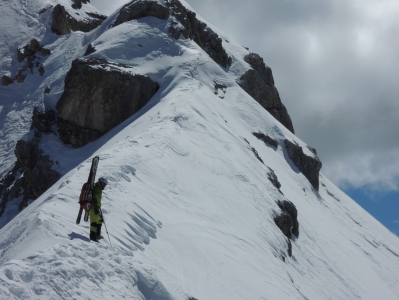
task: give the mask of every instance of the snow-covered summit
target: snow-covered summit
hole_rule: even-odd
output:
[[[286,140],[301,148],[304,156],[315,157],[314,151],[279,122],[236,82],[252,67],[245,59],[249,51],[208,25],[219,38],[222,46],[232,63],[224,66],[218,62],[210,48],[191,37],[182,20],[171,13],[165,20],[149,15],[111,26],[119,16],[119,10],[110,16],[97,28],[87,33],[77,31],[61,36],[51,33],[51,13],[37,14],[32,5],[43,6],[48,1],[1,3],[0,15],[7,20],[5,11],[26,12],[12,15],[21,24],[14,41],[11,34],[1,32],[15,44],[4,50],[6,59],[1,61],[1,74],[18,71],[16,48],[26,45],[34,36],[52,55],[39,58],[46,72],[41,76],[35,69],[27,75],[24,82],[0,86],[2,131],[5,138],[1,143],[2,173],[13,165],[12,149],[20,138],[30,142],[36,131],[29,131],[33,106],[53,110],[65,89],[64,81],[75,59],[101,58],[125,72],[144,75],[159,84],[159,90],[141,110],[94,141],[78,149],[62,143],[56,133],[41,133],[38,149],[55,164],[51,167],[63,177],[0,230],[0,298],[17,299],[250,299],[399,299],[399,240],[320,173],[318,192],[290,158]],[[110,238],[98,245],[88,240],[88,224],[75,225],[80,188],[86,180],[93,155],[100,155],[98,176],[105,176],[110,183],[104,191],[103,211]],[[278,202],[289,201],[295,204],[298,214],[299,234],[288,239],[276,225],[274,219],[282,213]],[[253,134],[262,133],[277,143],[273,146]],[[16,210],[11,201],[4,215],[12,215]],[[155,1],[159,5],[178,4],[174,1]],[[72,1],[53,2],[70,8]],[[270,180],[271,173],[281,186]],[[183,7],[193,10],[182,1]]]

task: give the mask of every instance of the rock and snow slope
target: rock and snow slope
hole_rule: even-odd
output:
[[[223,46],[232,58],[231,67],[221,68],[193,41],[182,38],[175,40],[168,31],[172,19],[162,20],[152,17],[129,21],[112,28],[108,26],[117,18],[117,11],[98,28],[86,34],[78,31],[60,38],[45,30],[36,37],[53,52],[45,61],[45,75],[29,74],[24,83],[1,87],[3,135],[9,138],[9,143],[1,143],[4,170],[12,164],[10,150],[20,136],[29,130],[31,110],[37,104],[53,107],[63,92],[63,81],[72,61],[83,56],[90,43],[97,50],[88,57],[99,57],[128,66],[131,73],[146,74],[160,85],[160,90],[142,110],[92,143],[77,149],[62,144],[55,135],[45,135],[42,141],[47,155],[59,163],[59,172],[65,175],[52,187],[0,230],[0,299],[274,299],[399,299],[399,240],[324,177],[320,174],[320,186],[317,192],[290,160],[284,145],[285,139],[297,142],[309,156],[313,155],[306,145],[283,126],[237,85],[236,81],[249,67],[244,58],[248,51],[213,28],[224,39]],[[80,187],[86,180],[93,155],[100,155],[98,176],[106,176],[110,183],[104,192],[103,211],[111,240],[96,244],[88,240],[88,224],[75,225]],[[299,237],[292,240],[292,257],[287,254],[288,240],[272,220],[280,213],[277,200],[291,200],[298,210]],[[268,145],[254,136],[252,132],[263,132],[278,141],[277,148]],[[268,179],[269,168],[273,169],[281,185],[281,193]],[[30,4],[15,1],[1,4],[11,10],[17,2],[25,11],[31,10]],[[38,22],[35,14],[27,16],[30,22],[20,20],[28,29]],[[18,48],[31,39],[30,33],[21,29],[28,38],[18,41]],[[4,60],[0,63],[2,71],[13,64]],[[44,89],[49,86],[50,94],[43,96]],[[14,120],[21,120],[17,129]],[[254,154],[254,148],[263,164]]]

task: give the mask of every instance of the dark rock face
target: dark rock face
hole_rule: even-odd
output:
[[[47,56],[51,54],[51,50],[41,47],[39,43],[36,39],[31,39],[30,43],[21,48],[17,48],[17,59],[19,63],[23,62],[26,59],[25,65],[18,70],[17,74],[15,74],[13,78],[9,76],[5,75],[2,78],[2,85],[6,86],[13,83],[15,80],[19,83],[23,83],[28,73],[28,68],[31,74],[35,73],[34,72],[34,67],[38,68],[39,75],[43,76],[45,71],[43,65],[40,61],[41,57],[36,55],[39,53],[43,56]]]
[[[47,56],[51,54],[51,51],[49,49],[43,48],[40,50],[41,55],[43,56]]]
[[[92,18],[97,19],[103,21],[107,19],[107,16],[103,15],[93,12],[85,12],[85,14]]]
[[[14,80],[18,82],[16,83],[23,83],[27,75],[26,74],[24,70],[22,69],[20,69],[16,75],[15,74]]]
[[[278,179],[274,171],[274,170],[269,167],[267,168],[269,168],[268,177],[269,181],[281,192],[280,190],[281,184],[278,180]]]
[[[100,15],[92,13],[89,17],[82,20],[77,20],[74,18],[66,11],[64,6],[58,4],[53,8],[52,18],[51,31],[59,35],[64,35],[69,34],[73,31],[77,31],[88,32],[94,29],[100,25],[107,17]]]
[[[45,112],[41,112],[35,107],[33,111],[32,120],[30,130],[35,130],[40,133],[49,134],[55,134],[54,129],[53,131],[52,127],[56,120],[56,115],[55,111],[50,110]]]
[[[274,146],[272,147],[277,148],[278,146],[278,145],[277,141],[266,134],[265,134],[261,132],[253,132],[253,135],[264,142],[267,145]]]
[[[257,151],[253,146],[251,149],[257,159],[263,164],[264,164],[264,162],[259,155]]]
[[[203,22],[196,18],[196,14],[183,6],[179,0],[166,0],[165,2],[166,6],[170,8],[172,15],[183,25],[184,29],[181,28],[176,22],[172,23],[169,31],[176,40],[182,35],[187,39],[189,38],[193,40],[203,49],[204,49],[213,60],[220,65],[226,68],[231,65],[232,61],[231,56],[230,58],[222,45],[222,39]]]
[[[274,81],[271,69],[265,65],[264,61],[258,54],[250,53],[244,59],[252,68],[248,70],[245,74],[243,74],[237,83],[276,119],[294,134],[294,130],[291,119],[286,108],[281,101],[278,91],[274,85]]]
[[[114,27],[126,22],[133,20],[151,16],[161,19],[165,19],[169,18],[169,10],[165,7],[161,5],[155,1],[135,0],[127,4],[122,7],[118,16],[114,23],[110,27]]]
[[[81,9],[82,7],[82,3],[86,4],[91,2],[89,1],[91,0],[73,0],[74,4],[72,4],[72,7],[75,9]]]
[[[288,243],[288,249],[287,250],[289,257],[292,257],[292,244],[290,240],[289,239],[287,245]]]
[[[42,56],[47,56],[51,54],[51,50],[44,48],[42,48],[39,43],[36,39],[32,39],[29,44],[25,45],[24,47],[20,48],[17,49],[17,58],[18,62],[22,62],[26,58],[31,61],[35,59],[35,56],[39,51]]]
[[[57,123],[59,138],[66,144],[71,144],[73,147],[78,148],[83,146],[101,137],[104,133],[90,128],[86,128],[73,123],[68,121],[61,118],[57,118]]]
[[[68,144],[72,143],[76,147],[80,147],[90,142],[95,140],[100,137],[103,133],[85,128],[80,127],[62,119],[58,118],[56,112],[51,110],[44,113],[39,112],[35,107],[32,118],[32,122],[30,130],[36,130],[41,133],[48,134],[57,134],[53,129],[54,125],[58,125],[59,130],[64,131],[59,136],[63,142]]]
[[[290,258],[292,255],[292,245],[290,240],[293,239],[293,234],[297,239],[299,236],[299,223],[297,219],[298,215],[298,212],[295,206],[292,202],[286,200],[282,201],[279,200],[277,203],[281,210],[281,214],[275,217],[274,220],[275,223],[280,229],[287,238],[288,238],[287,243],[287,252]],[[285,261],[285,257],[283,257],[283,261]]]
[[[42,76],[43,76],[45,72],[43,64],[42,63],[38,69],[39,75]]]
[[[61,4],[57,4],[55,8],[54,6],[53,13],[53,19],[51,23],[51,31],[59,35],[69,34],[72,32],[71,27],[72,27],[70,19],[72,19],[72,17],[65,10],[65,6],[64,8]],[[75,20],[74,18],[75,22],[78,22]]]
[[[2,215],[8,202],[18,197],[22,196],[22,200],[19,204],[19,211],[28,205],[29,201],[35,200],[57,181],[59,180],[60,175],[57,171],[53,170],[54,162],[49,159],[39,147],[42,133],[48,133],[52,132],[51,125],[55,118],[54,112],[41,113],[35,108],[33,113],[31,129],[35,131],[34,138],[28,141],[20,140],[16,143],[15,153],[17,160],[13,169],[4,177],[0,179],[0,195],[2,200],[0,204],[0,216]]]
[[[297,210],[295,206],[292,202],[285,200],[283,201],[278,201],[277,203],[281,210],[282,211],[280,215],[274,218],[274,220],[276,224],[287,238],[291,239],[293,234],[297,237],[299,237],[299,223],[297,219],[298,215],[298,214]]]
[[[3,86],[7,86],[13,83],[13,79],[9,76],[7,75],[3,75],[2,78],[2,84]]]
[[[37,13],[42,14],[48,10],[50,8],[54,6],[49,5],[51,6],[42,9]]]
[[[205,50],[212,59],[220,65],[226,68],[231,65],[232,62],[231,57],[228,56],[222,45],[222,39],[204,23],[198,20],[195,13],[189,10],[182,5],[180,1],[176,0],[166,0],[165,3],[166,7],[161,5],[157,1],[143,0],[134,0],[121,8],[119,15],[111,27],[117,26],[125,22],[150,16],[158,18],[163,20],[168,19],[170,15],[174,16],[181,24],[173,21],[169,31],[176,40],[182,35],[187,39],[193,39],[201,48]]]
[[[312,185],[318,192],[319,188],[319,172],[322,166],[322,164],[316,154],[316,150],[312,148],[316,156],[311,157],[304,154],[302,147],[297,144],[295,144],[286,139],[284,143],[289,157],[297,168],[302,172]]]
[[[25,49],[23,48],[21,49],[17,49],[17,61],[20,63],[25,59],[26,55],[25,53],[28,51],[24,51]]]
[[[94,48],[92,45],[93,44],[89,44],[85,52],[84,56],[90,55],[91,54],[95,52],[96,52],[95,46]]]
[[[39,43],[36,39],[32,39],[31,42],[28,47],[29,47],[29,51],[32,53],[36,53],[36,52],[40,51],[41,48]]]
[[[224,99],[224,94],[226,94],[226,90],[227,88],[224,84],[220,84],[215,81],[214,82],[214,94],[217,95],[220,99]]]
[[[15,154],[17,158],[17,166],[20,166],[20,173],[23,169],[23,177],[20,178],[21,182],[21,187],[24,187],[24,192],[23,199],[19,206],[20,210],[27,206],[29,200],[33,200],[37,198],[42,194],[60,178],[60,174],[56,171],[52,169],[54,162],[50,160],[48,156],[44,155],[44,151],[38,148],[39,139],[34,139],[27,142],[22,140],[18,141],[15,150]]]
[[[104,59],[94,58],[84,59],[73,60],[72,66],[65,79],[65,87],[64,92],[57,104],[59,132],[60,138],[66,143],[70,143],[75,147],[79,147],[84,145],[103,134],[122,122],[142,108],[152,97],[159,89],[158,83],[153,82],[149,77],[141,75],[133,75],[127,72],[121,70],[119,65],[109,63]]]

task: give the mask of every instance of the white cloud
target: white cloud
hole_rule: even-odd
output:
[[[385,152],[376,154],[371,152],[359,153],[354,152],[344,157],[340,157],[337,159],[327,160],[327,164],[325,167],[324,173],[328,173],[331,180],[333,180],[342,186],[347,186],[348,184],[356,188],[367,186],[369,189],[377,191],[399,191],[399,153],[394,151],[383,151]]]

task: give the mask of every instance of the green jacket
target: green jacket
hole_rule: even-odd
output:
[[[93,197],[92,199],[93,203],[93,207],[101,208],[102,189],[101,184],[99,182],[96,182],[93,191]]]

